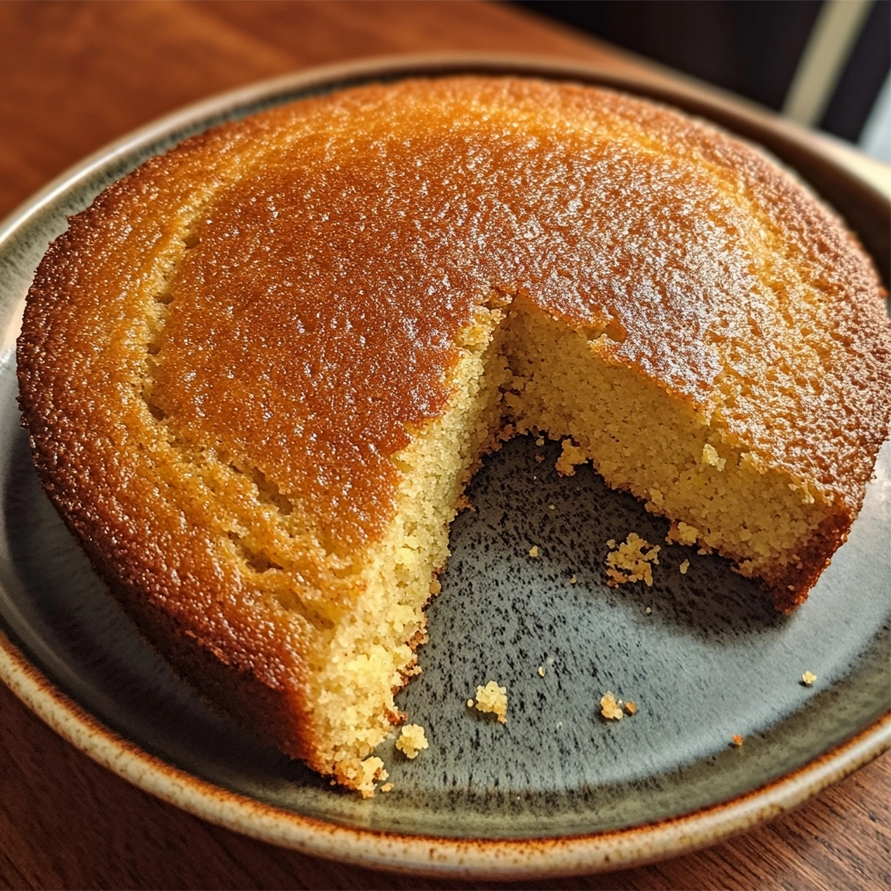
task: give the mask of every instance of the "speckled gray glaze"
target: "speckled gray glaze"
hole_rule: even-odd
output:
[[[511,875],[507,861],[485,860],[486,841],[590,838],[598,853],[565,863],[547,844],[526,860],[523,875],[545,875],[640,861],[686,849],[683,841],[627,850],[599,835],[622,838],[660,820],[713,811],[804,770],[859,733],[868,735],[871,755],[888,743],[877,729],[889,708],[889,657],[891,454],[886,447],[855,530],[802,609],[789,618],[775,613],[755,586],[731,572],[726,561],[664,542],[667,522],[649,515],[631,497],[609,491],[589,466],[566,478],[553,470],[560,445],[519,438],[485,461],[468,493],[475,509],[461,514],[452,528],[453,556],[442,579],[443,590],[430,609],[430,640],[420,653],[424,671],[399,697],[411,720],[425,726],[431,747],[413,762],[383,746],[395,790],[366,802],[338,791],[221,718],[177,679],[143,642],[95,576],[44,496],[31,466],[26,437],[18,425],[13,349],[25,291],[45,246],[99,190],[139,162],[205,126],[326,85],[305,78],[275,84],[178,116],[111,150],[36,200],[0,232],[0,500],[0,628],[9,640],[4,646],[42,677],[40,691],[24,696],[44,717],[102,761],[116,760],[91,750],[96,733],[133,750],[141,770],[121,769],[125,776],[206,816],[256,835],[325,855],[332,828],[371,838],[419,837],[444,863],[418,861],[413,869],[462,871],[452,841],[473,841],[475,874]],[[603,565],[608,542],[634,531],[662,547],[653,585],[606,586]],[[494,679],[508,689],[507,725],[466,707],[477,686]],[[638,714],[613,723],[599,717],[597,702],[607,689],[638,704]],[[186,801],[159,791],[151,776],[166,773],[194,779],[197,791]],[[390,848],[378,841],[350,856],[369,865],[387,865]],[[714,833],[714,838],[749,825],[741,819]],[[799,681],[806,669],[819,677],[810,689]],[[85,738],[69,728],[69,722],[93,728]],[[6,678],[15,689],[22,677],[9,669]],[[735,733],[746,739],[741,749],[729,745]]]

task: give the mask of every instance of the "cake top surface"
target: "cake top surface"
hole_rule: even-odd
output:
[[[61,417],[52,436],[85,439],[84,430],[105,432],[82,444],[120,482],[143,458],[124,468],[112,442],[127,420],[164,422],[147,440],[175,445],[199,462],[211,456],[253,479],[276,508],[306,516],[306,535],[335,556],[378,537],[392,515],[396,471],[391,457],[446,404],[457,335],[492,290],[517,295],[602,342],[602,357],[632,367],[725,428],[728,436],[843,497],[885,434],[888,410],[875,395],[889,368],[889,342],[876,275],[862,252],[833,216],[758,152],[702,124],[653,104],[601,90],[532,80],[464,77],[365,86],[277,108],[195,138],[124,179],[75,220],[42,264],[30,298],[21,358],[24,385],[58,402],[44,417]]]

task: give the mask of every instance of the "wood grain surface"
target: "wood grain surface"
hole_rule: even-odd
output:
[[[672,77],[604,45],[509,6],[477,2],[123,2],[12,2],[0,2],[0,218],[75,162],[127,132],[185,104],[252,81],[323,64],[380,55],[454,50],[529,53],[588,61],[629,73],[644,71],[656,78]],[[134,788],[61,740],[4,688],[0,686],[0,888],[427,888],[500,887],[402,876],[353,867],[275,848],[198,820]],[[614,873],[547,881],[547,887],[587,889],[888,889],[891,885],[891,754],[886,754],[802,807],[749,833],[700,852],[653,865]]]

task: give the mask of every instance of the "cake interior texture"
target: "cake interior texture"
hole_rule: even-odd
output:
[[[848,533],[888,428],[891,343],[880,283],[870,261],[834,214],[761,154],[709,126],[657,105],[604,90],[521,78],[449,77],[360,86],[270,110],[193,138],[112,186],[50,247],[29,294],[17,359],[23,412],[41,482],[97,568],[148,638],[199,689],[288,754],[368,795],[385,772],[374,750],[402,718],[393,697],[415,671],[426,629],[425,610],[448,558],[448,529],[481,457],[515,433],[531,432],[563,441],[562,469],[590,460],[610,486],[630,492],[672,523],[673,539],[717,551],[763,585],[781,611],[800,604]]]
[[[672,534],[678,542],[713,549],[731,558],[742,575],[772,574],[778,578],[799,574],[833,508],[805,482],[779,469],[766,467],[744,448],[726,441],[726,433],[654,384],[599,356],[608,334],[580,330],[530,309],[521,296],[494,294],[462,337],[460,357],[453,371],[451,396],[442,418],[414,434],[412,445],[393,457],[401,476],[395,520],[380,544],[358,569],[364,593],[360,607],[331,631],[330,648],[322,651],[313,672],[326,737],[345,742],[329,755],[344,783],[374,788],[361,760],[392,731],[389,721],[400,717],[392,696],[415,670],[415,645],[425,638],[425,607],[439,587],[436,577],[448,559],[448,527],[462,504],[462,494],[481,456],[513,434],[530,433],[564,441],[564,454],[557,466],[571,473],[574,466],[590,461],[611,487],[631,492],[654,512],[674,519]],[[791,603],[779,593],[780,605]]]

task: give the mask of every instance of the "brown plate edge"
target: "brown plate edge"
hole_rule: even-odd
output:
[[[336,825],[271,806],[216,786],[168,764],[116,734],[53,686],[1,632],[0,637],[0,677],[18,698],[59,735],[95,761],[149,794],[207,821],[247,836],[307,854],[395,872],[467,879],[525,879],[594,873],[638,866],[704,848],[786,813],[891,749],[891,713],[798,770],[732,800],[677,817],[615,831],[551,838],[492,839],[461,839],[379,832]]]

